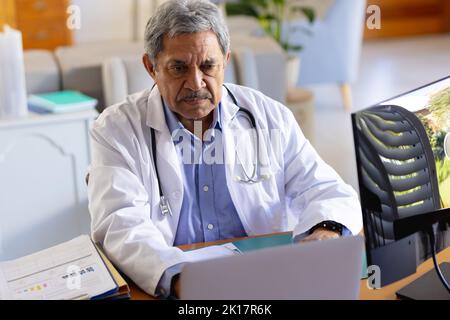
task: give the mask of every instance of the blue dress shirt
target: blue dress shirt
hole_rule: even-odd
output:
[[[164,111],[167,125],[171,133],[183,168],[182,172],[184,184],[184,194],[177,231],[175,237],[174,246],[247,236],[231,198],[226,184],[225,165],[205,161],[203,154],[210,154],[216,159],[220,159],[211,148],[218,132],[222,133],[220,118],[221,103],[214,111],[213,121],[211,128],[217,129],[208,131],[203,142],[184,127],[173,112],[164,104]],[[172,278],[181,272],[184,264],[180,263],[167,269],[161,278],[156,289],[156,294],[163,299],[170,296]],[[308,232],[294,238],[294,242],[300,241],[307,236]],[[344,227],[343,236],[351,235],[350,231]],[[185,159],[191,159],[190,163],[186,163]]]
[[[247,236],[232,200],[227,187],[224,161],[212,161],[216,159],[224,159],[223,150],[220,141],[214,142],[218,134],[222,132],[220,117],[221,104],[214,110],[212,126],[206,133],[203,142],[196,136],[184,127],[173,112],[164,104],[164,110],[166,121],[183,168],[182,173],[184,184],[184,194],[177,231],[175,237],[174,246],[227,239]],[[157,293],[165,298],[169,294],[172,277],[181,272],[182,264],[168,268],[163,275],[157,287]],[[221,155],[215,154],[220,151]]]

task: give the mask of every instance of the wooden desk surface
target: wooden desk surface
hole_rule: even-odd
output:
[[[432,260],[431,258],[419,266],[416,273],[408,277],[377,290],[368,288],[367,284],[367,280],[361,280],[360,285],[360,300],[396,300],[397,298],[395,292],[402,288],[418,278],[425,273],[434,268]],[[147,294],[138,287],[133,282],[129,281],[131,300],[156,300],[156,298]],[[229,242],[241,240],[245,238],[239,238],[235,239],[232,239],[207,243],[203,243],[190,245],[180,246],[180,249],[185,250],[199,249],[206,246],[223,244]],[[445,262],[450,262],[450,247],[437,254],[438,263]],[[257,237],[263,237],[263,235]]]

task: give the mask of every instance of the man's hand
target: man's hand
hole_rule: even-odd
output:
[[[333,231],[323,228],[317,228],[312,234],[302,240],[301,242],[307,242],[311,241],[322,240],[338,238],[340,237],[340,233],[335,231]]]

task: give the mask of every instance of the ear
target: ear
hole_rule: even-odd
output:
[[[229,51],[228,51],[225,58],[225,67],[227,66],[230,60],[231,56],[231,52]]]
[[[154,81],[156,82],[156,66],[151,62],[149,57],[148,54],[144,54],[143,57],[143,63],[147,71]]]

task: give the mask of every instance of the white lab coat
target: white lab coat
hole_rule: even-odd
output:
[[[198,259],[198,253],[185,253],[173,246],[183,197],[182,167],[166,123],[159,91],[156,87],[131,96],[124,102],[107,108],[96,121],[91,132],[92,162],[89,170],[90,178],[88,187],[89,207],[92,219],[92,235],[94,240],[101,243],[111,260],[146,292],[153,295],[164,270],[181,262]],[[341,223],[356,235],[362,228],[362,218],[360,206],[355,191],[341,180],[334,170],[321,159],[303,135],[292,113],[283,105],[254,90],[236,85],[227,84],[241,107],[250,110],[256,119],[258,129],[279,129],[279,145],[265,144],[261,153],[270,162],[268,169],[272,173],[268,180],[252,185],[237,182],[234,178],[236,168],[234,164],[236,149],[233,131],[249,127],[245,117],[235,117],[238,108],[223,88],[221,121],[225,154],[228,161],[226,167],[227,187],[248,236],[293,230],[295,236],[303,233],[322,221],[331,220]],[[156,129],[157,161],[163,192],[170,204],[174,216],[162,216],[159,206],[159,194],[156,176],[152,161],[150,128]]]

